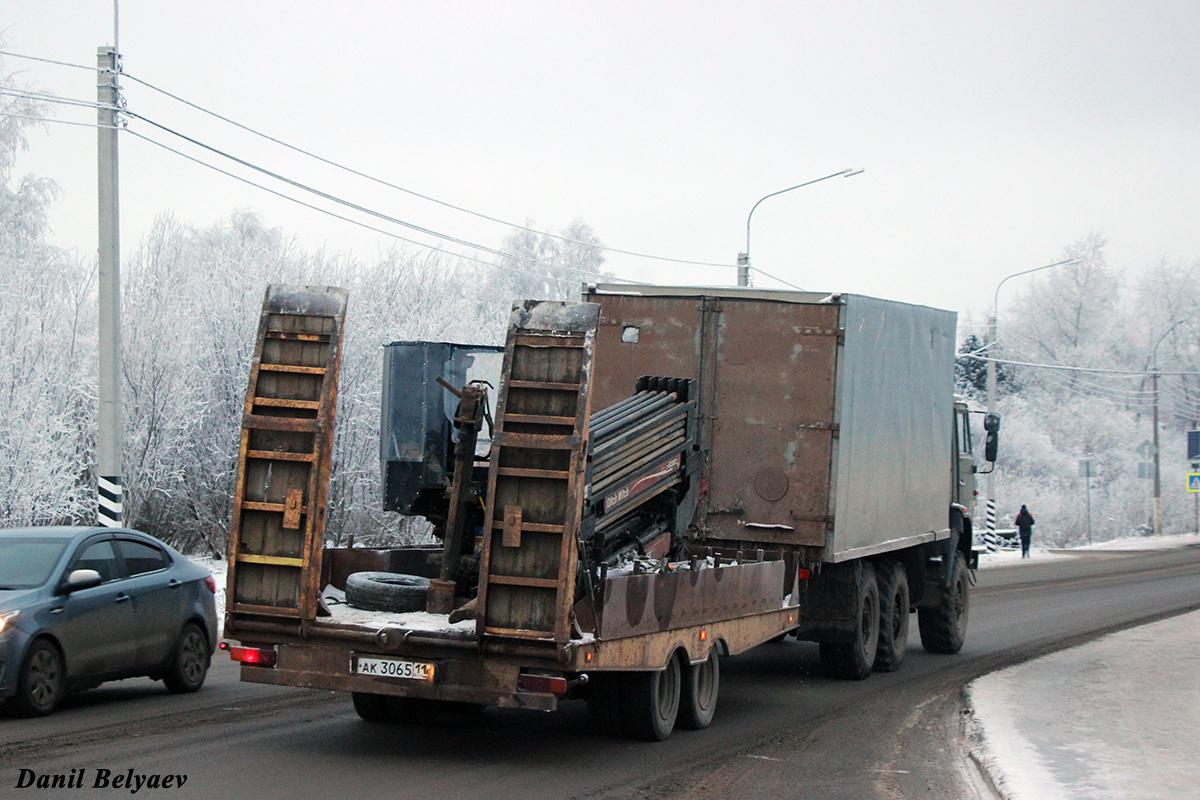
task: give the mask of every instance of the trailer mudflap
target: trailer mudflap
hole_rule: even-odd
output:
[[[311,621],[317,615],[321,557],[344,319],[348,294],[344,288],[311,286],[270,286],[266,291],[245,401],[231,526],[227,594],[229,601],[225,631],[234,633],[238,615]]]

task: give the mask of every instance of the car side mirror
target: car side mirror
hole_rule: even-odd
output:
[[[102,583],[102,576],[97,570],[91,569],[75,569],[67,577],[60,592],[65,594],[72,592],[95,587]]]

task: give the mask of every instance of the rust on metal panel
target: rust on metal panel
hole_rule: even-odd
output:
[[[778,609],[785,594],[783,561],[768,561],[697,570],[685,569],[662,573],[609,576],[605,582],[598,638],[603,641],[682,627],[709,621],[735,618]]]

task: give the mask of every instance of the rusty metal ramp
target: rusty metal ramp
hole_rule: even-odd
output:
[[[271,286],[266,291],[245,401],[232,519],[227,588],[230,618],[246,614],[303,621],[315,618],[336,403],[343,328],[348,293],[344,288],[313,286]]]
[[[574,603],[578,535],[583,503],[593,346],[599,319],[599,306],[592,304],[525,300],[514,307],[508,332],[489,476],[477,612],[477,631],[480,636],[550,641],[565,645],[571,634],[571,609]]]

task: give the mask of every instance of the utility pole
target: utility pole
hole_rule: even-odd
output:
[[[100,46],[97,51],[98,125],[98,198],[99,391],[97,462],[98,494],[98,523],[105,526],[116,527],[123,524],[122,436],[120,394],[120,352],[121,346],[120,311],[118,153],[118,53],[115,46]]]

